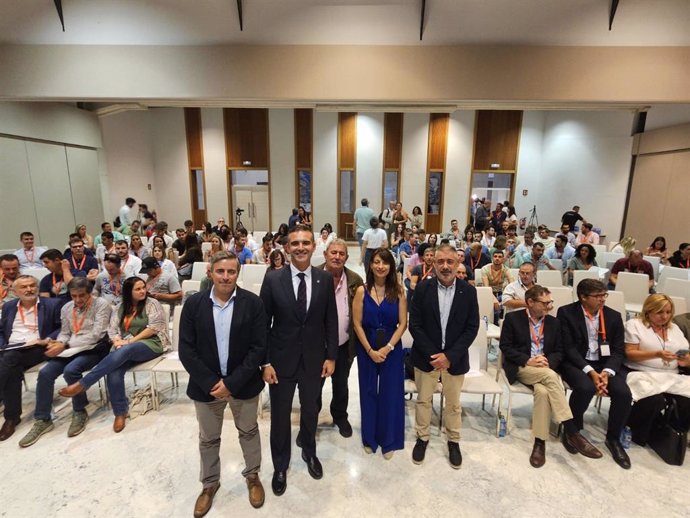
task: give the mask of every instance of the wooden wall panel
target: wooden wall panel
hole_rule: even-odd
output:
[[[402,159],[403,113],[384,113],[384,170],[400,170]]]
[[[268,169],[269,163],[268,132],[268,109],[254,109],[224,108],[227,165],[228,169]],[[244,165],[245,160],[252,163],[248,165]]]
[[[449,114],[445,113],[430,113],[429,136],[428,165],[429,170],[445,170],[448,132],[449,122]]]
[[[522,115],[522,111],[504,110],[479,110],[476,117],[474,148],[473,170],[481,170],[516,171],[517,157]],[[499,164],[499,167],[492,169],[491,164]]]
[[[189,168],[203,169],[203,146],[201,120],[201,112],[200,108],[184,108],[185,129],[187,144],[188,158]]]
[[[312,170],[313,126],[313,109],[294,109],[295,138],[295,169]]]
[[[338,157],[339,169],[350,169],[354,170],[356,166],[356,123],[357,113],[339,113],[338,126]]]

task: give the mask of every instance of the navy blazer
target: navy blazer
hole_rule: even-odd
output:
[[[503,366],[509,383],[513,384],[517,379],[518,367],[524,367],[531,356],[531,334],[526,310],[521,310],[508,313],[503,322],[499,345],[503,355]],[[544,320],[544,348],[543,353],[546,357],[552,370],[557,371],[563,357],[561,342],[560,321],[556,318],[547,314]]]
[[[260,366],[265,356],[266,342],[265,314],[262,302],[255,294],[237,287],[235,293],[235,297],[230,334],[227,376],[223,377],[221,371],[215,332],[212,303],[209,290],[194,294],[183,304],[179,330],[179,357],[190,377],[186,394],[195,401],[208,402],[215,400],[209,393],[214,386],[221,378],[234,399],[251,399],[259,394],[264,386],[260,370]]]
[[[310,302],[305,321],[300,320],[297,313],[297,302],[292,282],[291,268],[288,266],[275,272],[268,271],[264,279],[260,294],[267,315],[268,341],[266,361],[274,367],[280,381],[281,376],[291,378],[296,374],[302,358],[307,374],[320,376],[325,359],[336,360],[338,350],[338,317],[332,275],[327,271],[312,267],[311,272],[312,289]]]
[[[418,284],[413,295],[410,310],[410,331],[414,339],[411,352],[411,359],[414,366],[425,372],[431,372],[433,368],[430,363],[431,355],[444,352],[450,363],[449,373],[453,375],[466,374],[469,370],[469,357],[468,350],[477,335],[479,324],[479,313],[476,289],[463,280],[456,280],[455,292],[446,329],[446,342],[445,349],[441,349],[442,335],[438,297],[438,279],[432,278]]]
[[[581,302],[576,302],[559,308],[557,316],[561,324],[561,329],[564,357],[563,361],[572,364],[579,369],[583,369],[588,363],[585,359],[589,346],[589,338]],[[601,357],[600,360],[604,362],[604,368],[608,368],[619,374],[625,358],[624,337],[624,325],[619,312],[604,305],[603,309],[607,339],[610,346],[611,355],[607,357]]]
[[[55,339],[58,335],[61,328],[60,309],[62,305],[56,299],[40,298],[38,305],[38,324],[39,338],[44,339],[48,338]],[[13,324],[17,314],[20,299],[13,299],[4,303],[2,310],[2,316],[0,320],[0,348],[4,348],[9,342],[12,331]]]

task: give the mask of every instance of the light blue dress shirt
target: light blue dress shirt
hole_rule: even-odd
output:
[[[230,333],[234,309],[234,302],[236,295],[236,291],[233,292],[229,300],[222,306],[215,298],[214,288],[212,288],[209,296],[212,302],[213,310],[214,325],[220,366],[221,372],[224,377],[227,376],[227,366],[229,357]]]

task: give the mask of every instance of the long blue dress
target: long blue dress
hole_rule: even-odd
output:
[[[404,417],[405,413],[404,392],[404,373],[402,345],[399,341],[383,363],[377,364],[370,358],[361,344],[357,347],[360,396],[362,439],[364,445],[376,450],[380,446],[383,453],[404,448]],[[375,344],[376,329],[382,326],[385,330],[386,340],[390,340],[398,325],[399,305],[397,301],[392,303],[385,298],[379,307],[365,286],[362,325],[370,345]]]

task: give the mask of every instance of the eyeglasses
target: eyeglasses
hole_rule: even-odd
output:
[[[608,293],[598,293],[600,294],[596,294],[586,295],[591,298],[602,299],[607,299],[608,297]]]
[[[551,306],[554,304],[553,300],[544,301],[538,300],[533,301],[544,305],[545,306]]]

